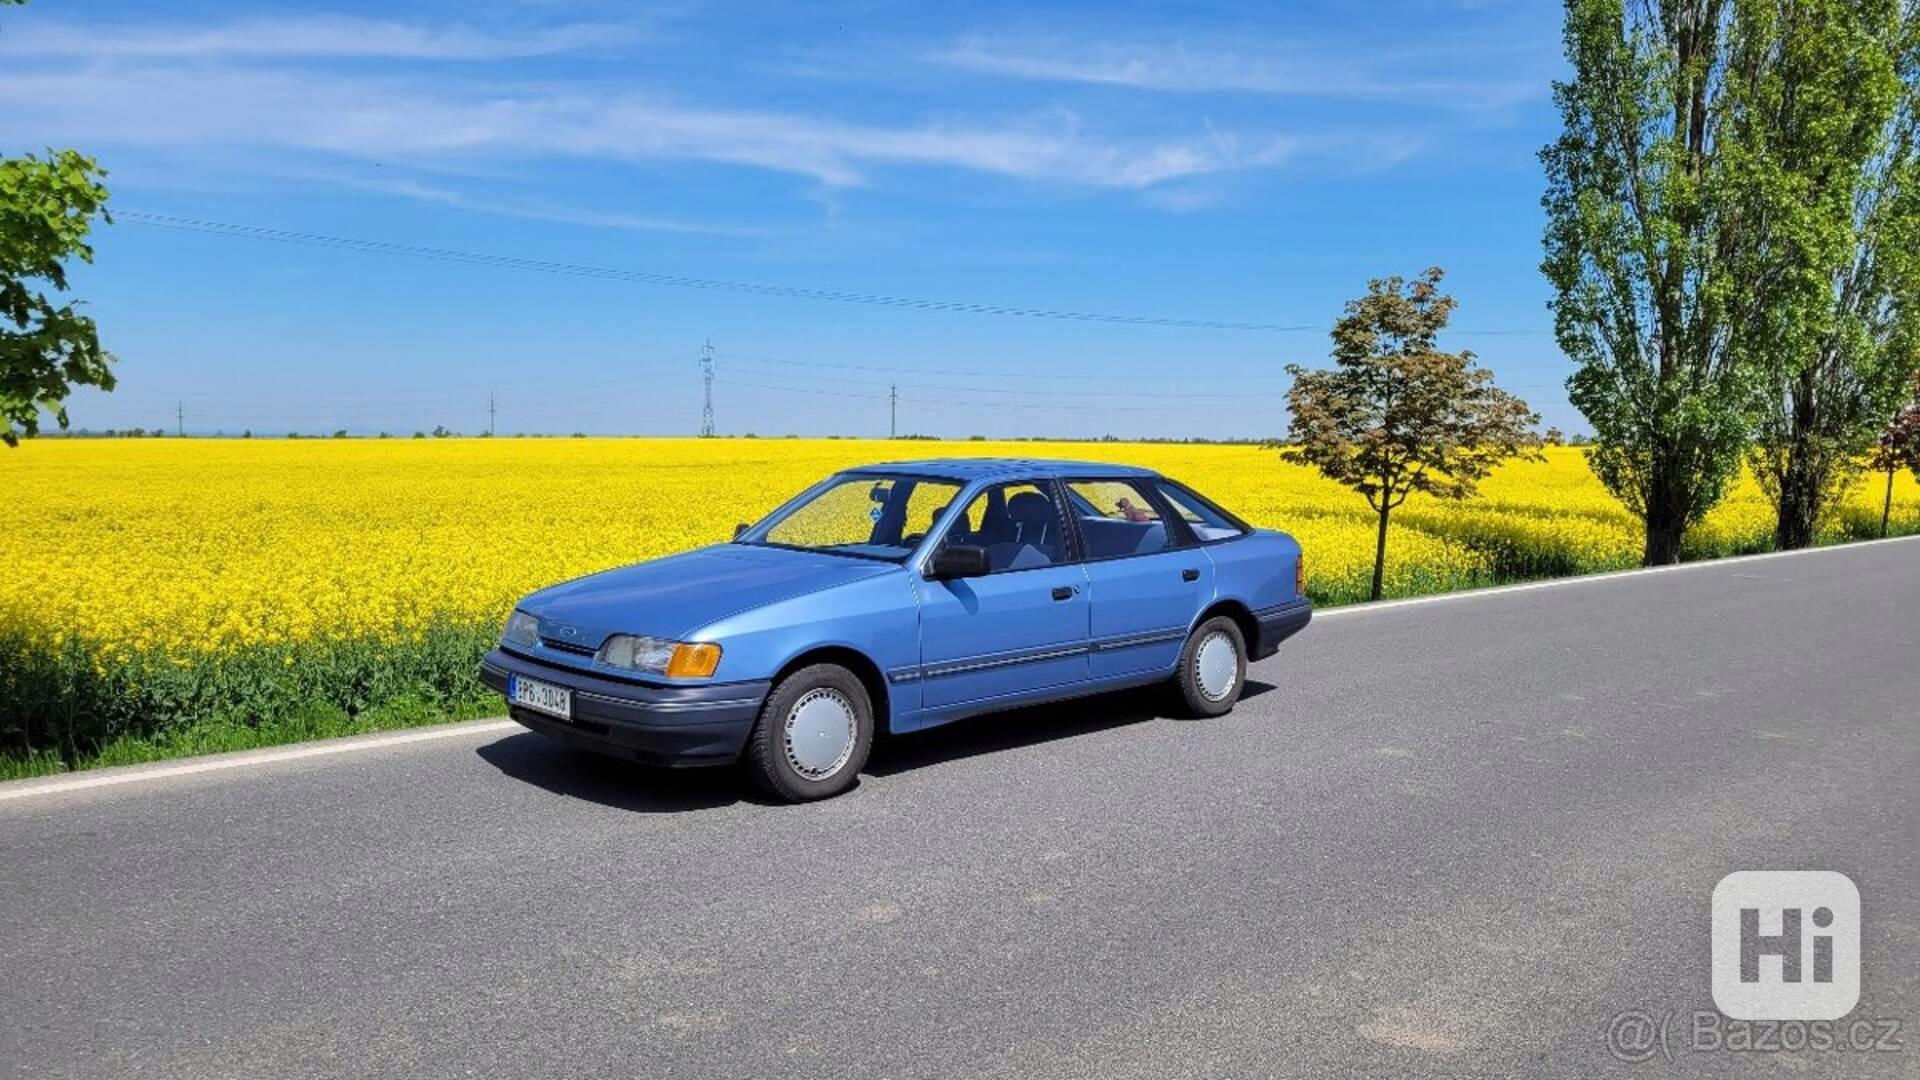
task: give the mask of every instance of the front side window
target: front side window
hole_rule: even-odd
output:
[[[780,516],[745,533],[739,542],[776,545],[858,557],[902,560],[917,546],[940,513],[959,494],[959,483],[918,477],[858,475],[837,478]]]
[[[986,549],[990,572],[1028,569],[1059,564],[1067,558],[1058,507],[1046,488],[1027,481],[996,485],[980,492],[951,526],[943,542],[947,544],[970,544]]]
[[[1097,559],[1151,553],[1168,549],[1173,542],[1165,522],[1161,521],[1156,505],[1141,486],[1129,481],[1094,480],[1090,481],[1070,481],[1067,486],[1089,559]]]

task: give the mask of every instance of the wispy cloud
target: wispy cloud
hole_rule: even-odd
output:
[[[567,206],[547,201],[480,197],[447,187],[411,179],[380,180],[357,177],[316,175],[310,178],[319,182],[422,202],[431,203],[482,214],[601,228],[739,238],[763,238],[771,234],[767,229],[748,226],[722,225],[672,218]]]
[[[643,37],[646,31],[633,24],[579,24],[501,31],[460,26],[438,27],[344,15],[315,15],[298,17],[248,20],[201,28],[170,23],[109,27],[74,25],[50,22],[25,22],[0,34],[0,50],[25,56],[101,59],[122,58],[363,58],[460,61],[520,58],[629,44]]]
[[[1276,166],[1292,157],[1298,141],[1284,134],[1203,132],[1187,136],[1101,136],[1086,132],[1076,116],[1056,110],[1005,118],[892,126],[856,123],[789,112],[712,109],[627,93],[592,93],[564,86],[478,84],[365,77],[332,72],[133,63],[88,65],[72,70],[0,73],[0,140],[30,143],[47,139],[164,148],[247,146],[414,162],[571,157],[630,162],[669,161],[724,163],[802,175],[834,188],[865,185],[874,169],[892,166],[946,167],[1017,178],[1095,187],[1142,189],[1181,177]]]
[[[1545,79],[1484,68],[1487,48],[1423,51],[1369,49],[1348,43],[1187,44],[1140,41],[1103,41],[1075,38],[974,35],[925,55],[929,62],[983,74],[1030,80],[1108,85],[1178,93],[1236,92],[1304,97],[1413,102],[1440,108],[1480,108],[1509,106],[1543,94]]]

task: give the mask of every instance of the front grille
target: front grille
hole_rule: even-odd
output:
[[[542,637],[541,642],[544,647],[557,651],[584,656],[594,656],[597,650],[592,647],[576,643],[550,638]]]

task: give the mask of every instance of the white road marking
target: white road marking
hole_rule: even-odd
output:
[[[280,748],[210,756],[171,764],[159,763],[0,783],[0,802],[311,758],[346,754],[450,738],[521,729],[513,720],[458,723],[426,729],[327,741]],[[1920,535],[1707,560],[1672,565],[1562,578],[1374,603],[1362,603],[1316,611],[1315,620],[1536,590],[1577,586],[1654,574],[1680,572],[1874,546],[1920,541]]]
[[[1592,584],[1655,574],[1672,573],[1709,568],[1727,568],[1753,562],[1903,543],[1920,542],[1920,535],[1854,542],[1780,552],[1770,552],[1703,560],[1670,565],[1548,579],[1523,583],[1376,602],[1366,602],[1315,610],[1314,620],[1364,614],[1421,605],[1474,599],[1505,594]],[[1755,576],[1734,574],[1740,577]]]
[[[0,783],[0,802],[42,796],[311,758],[347,754],[456,737],[490,734],[520,727],[515,721],[503,720],[467,722],[388,734],[330,740],[285,747],[207,756],[176,763],[159,763]]]

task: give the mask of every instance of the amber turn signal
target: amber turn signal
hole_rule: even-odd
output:
[[[699,678],[712,677],[721,658],[721,646],[710,643],[683,643],[675,646],[665,672],[670,678]]]
[[[1296,596],[1305,596],[1306,575],[1304,564],[1304,551],[1296,559],[1295,588]]]

